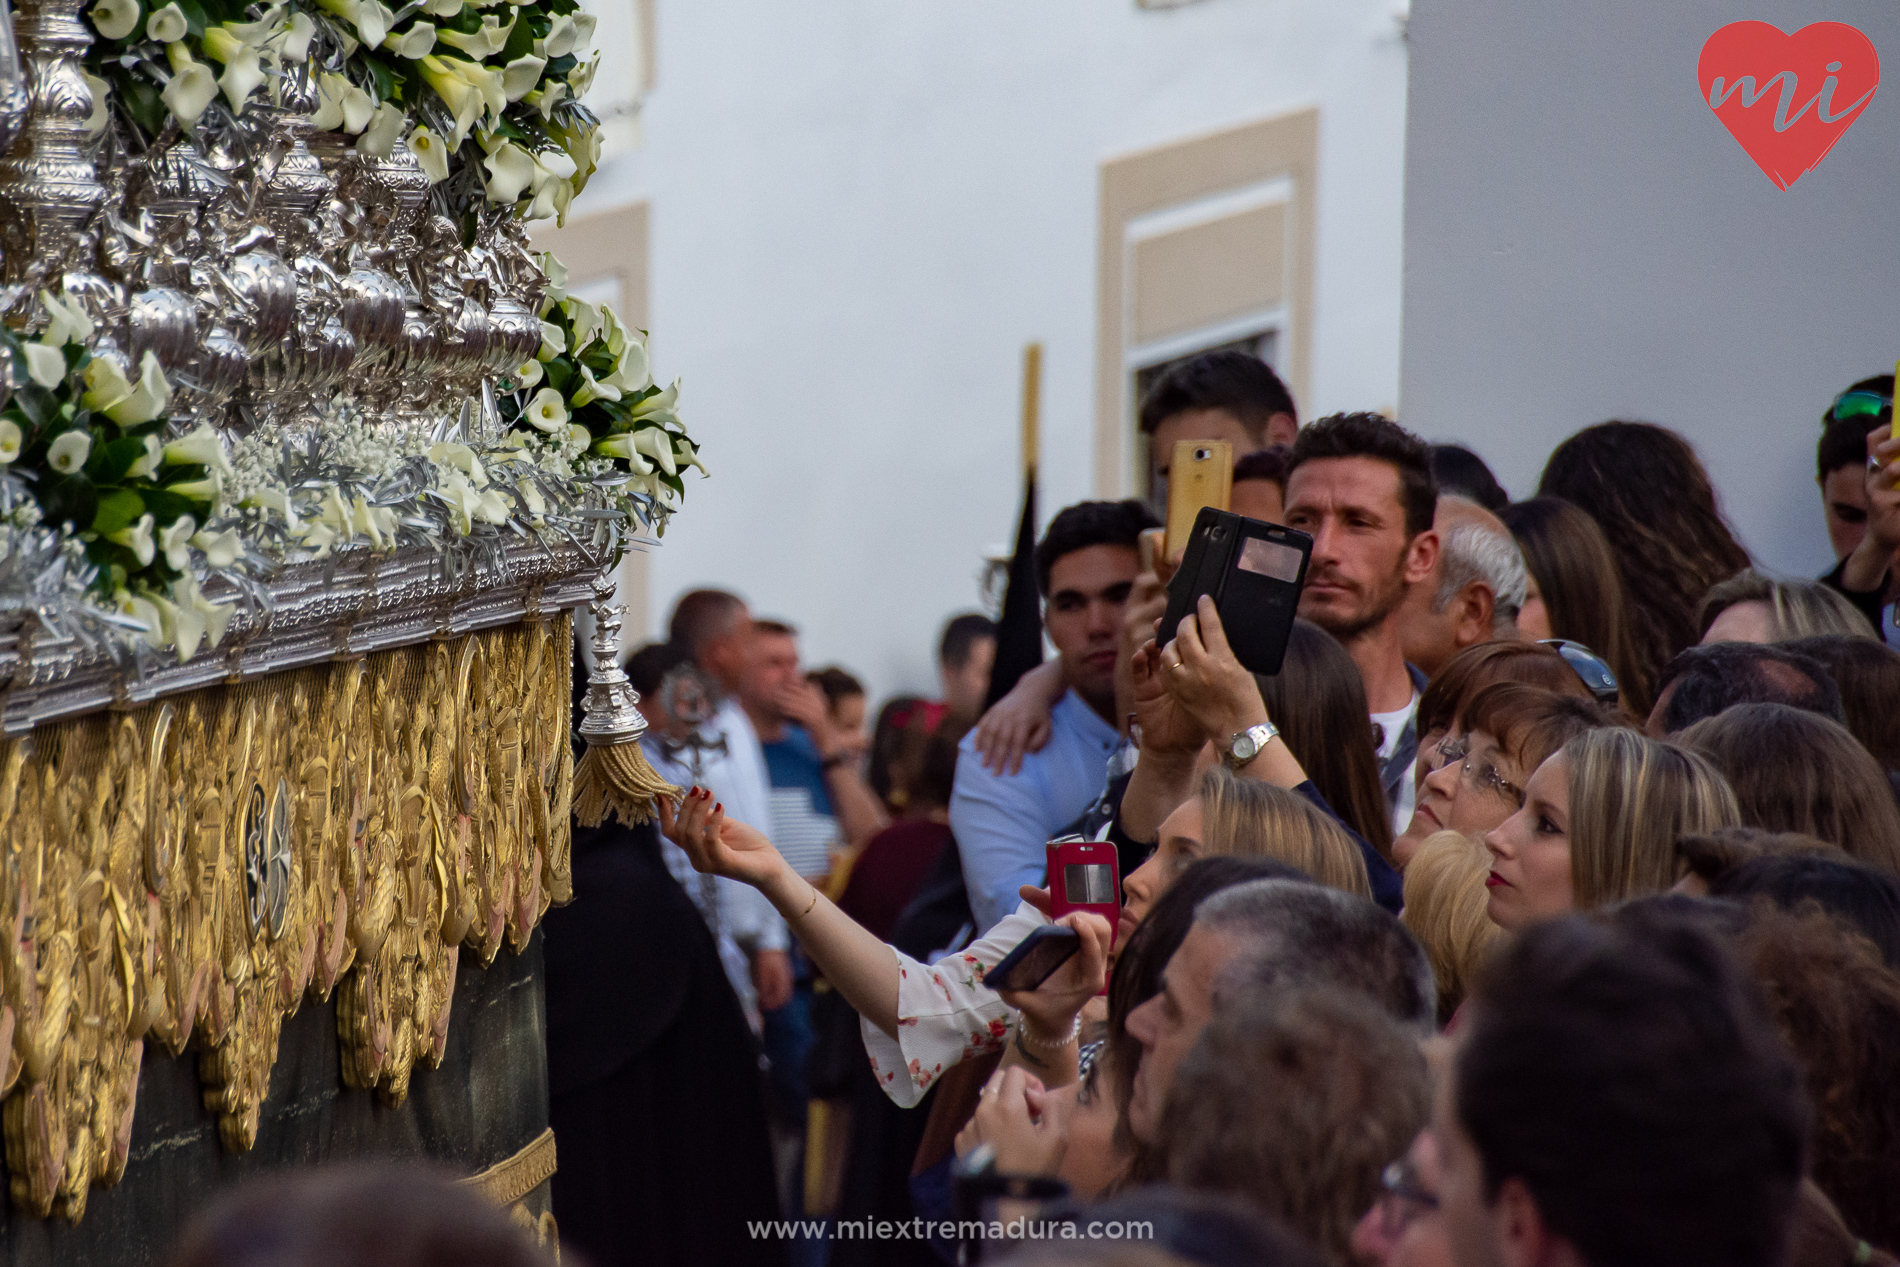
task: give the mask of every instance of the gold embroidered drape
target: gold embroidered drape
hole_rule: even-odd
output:
[[[505,943],[521,949],[549,904],[570,899],[570,798],[571,620],[564,615],[177,696],[164,702],[46,727],[0,746],[0,1091],[11,1196],[22,1211],[80,1219],[91,1184],[114,1184],[124,1172],[145,1041],[173,1054],[196,1049],[204,1096],[229,1150],[254,1144],[283,1018],[336,992],[344,1081],[400,1104],[416,1064],[440,1064],[458,959],[465,949],[487,965]]]

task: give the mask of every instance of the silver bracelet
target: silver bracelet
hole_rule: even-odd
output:
[[[1016,1030],[1018,1041],[1028,1049],[1053,1052],[1059,1051],[1077,1041],[1082,1027],[1080,1013],[1075,1016],[1071,1031],[1063,1038],[1056,1041],[1046,1041],[1033,1037],[1030,1033],[1026,1015],[1019,1014]]]

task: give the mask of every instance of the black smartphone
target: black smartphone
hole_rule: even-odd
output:
[[[984,975],[983,984],[996,991],[1029,991],[1037,988],[1080,950],[1080,937],[1073,929],[1063,925],[1045,924],[1034,929],[1011,951]]]
[[[1158,635],[1161,646],[1173,640],[1182,620],[1194,612],[1201,594],[1212,596],[1230,646],[1240,664],[1255,674],[1275,675],[1281,668],[1312,550],[1313,538],[1301,531],[1208,507],[1199,511],[1181,565],[1169,584],[1169,605]]]

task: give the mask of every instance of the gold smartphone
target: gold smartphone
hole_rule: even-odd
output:
[[[1165,551],[1170,560],[1184,551],[1201,508],[1211,507],[1224,511],[1229,509],[1234,461],[1231,444],[1226,441],[1204,440],[1182,440],[1174,445],[1169,473],[1169,500],[1166,527]]]

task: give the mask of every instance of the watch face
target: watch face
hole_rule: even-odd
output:
[[[1259,749],[1259,745],[1252,733],[1248,732],[1237,737],[1232,744],[1232,752],[1237,759],[1243,762],[1250,760],[1256,755]]]

